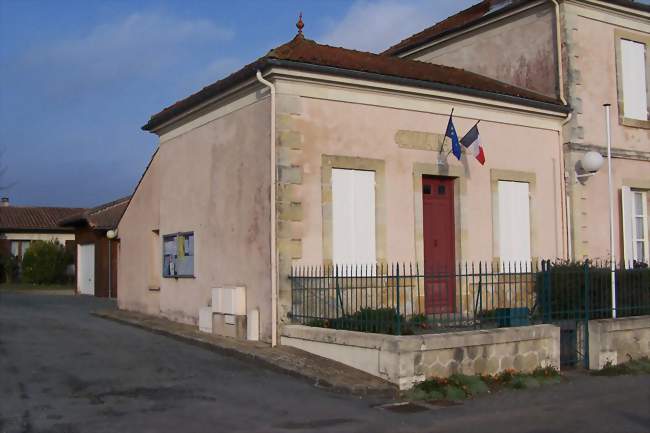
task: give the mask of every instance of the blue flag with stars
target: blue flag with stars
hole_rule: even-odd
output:
[[[450,138],[452,143],[452,152],[459,161],[461,158],[461,148],[458,136],[455,127],[453,123],[453,112],[449,119],[446,131],[445,136]]]

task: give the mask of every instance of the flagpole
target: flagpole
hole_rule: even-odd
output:
[[[446,134],[447,130],[445,130],[445,134],[439,150],[439,154],[441,154],[442,153],[444,149],[444,145],[446,140],[447,135]],[[453,106],[450,114],[450,118],[452,118],[454,110],[454,108]],[[447,126],[448,128],[448,124],[449,124],[448,122]],[[447,155],[448,157],[448,154]]]
[[[476,123],[471,129],[470,127],[470,130],[476,127],[477,127],[481,120],[479,119]],[[451,149],[447,154],[447,156],[451,153]],[[462,138],[459,140],[462,141]],[[463,137],[464,139],[464,136]],[[462,150],[462,147],[461,148]]]

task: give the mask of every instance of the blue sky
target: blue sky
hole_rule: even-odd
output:
[[[139,130],[149,117],[164,107],[217,80],[293,37],[298,12],[303,10],[306,36],[321,42],[365,50],[378,51],[471,4],[475,0],[379,0],[375,1],[313,0],[222,1],[210,0],[176,1],[0,0],[0,165],[7,167],[0,185],[12,184],[1,193],[10,197],[12,203],[25,205],[93,206],[131,193],[156,146],[156,136]]]
[[[1,194],[9,196],[14,205],[93,206],[131,193],[156,147],[156,136],[139,130],[149,117],[164,107],[217,80],[294,37],[298,11],[303,11],[306,36],[319,41],[366,50],[379,50],[470,4],[472,0],[456,0],[304,1],[290,0],[258,1],[249,0],[229,1],[202,0],[184,1],[71,1],[0,0],[0,163],[7,168],[0,185],[12,184]]]

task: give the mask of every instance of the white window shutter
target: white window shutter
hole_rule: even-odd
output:
[[[631,119],[642,120],[648,120],[648,103],[646,75],[646,48],[645,44],[629,40],[621,39],[620,42],[621,61],[622,69],[621,73],[622,79],[624,117]]]
[[[626,266],[631,266],[634,259],[634,248],[633,229],[634,207],[633,194],[630,187],[624,186],[622,188],[622,199],[621,203],[622,207],[623,250],[623,259]]]
[[[530,218],[529,191],[529,184],[524,182],[498,181],[498,207],[499,255],[503,266],[507,267],[511,263],[528,263],[531,259]]]
[[[376,259],[375,218],[375,172],[354,170],[354,209],[355,251],[354,263],[367,265],[375,263]]]
[[[374,264],[376,260],[375,245],[375,172],[367,171],[343,169],[332,169],[332,203],[333,263],[342,265],[365,264]]]

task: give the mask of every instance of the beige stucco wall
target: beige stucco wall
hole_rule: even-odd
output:
[[[154,230],[159,230],[160,212],[160,155],[158,151],[153,157],[118,226],[119,243],[118,264],[118,306],[122,309],[144,312],[148,314],[159,314],[159,281],[152,280],[152,275],[157,274],[156,263],[154,256]]]
[[[385,238],[385,260],[389,262],[403,261],[414,262],[422,255],[418,252],[418,229],[422,221],[416,221],[417,210],[421,203],[420,176],[414,175],[424,165],[436,170],[437,151],[409,149],[399,146],[395,139],[399,131],[421,131],[437,134],[444,134],[449,116],[359,104],[302,98],[302,115],[295,121],[302,134],[303,145],[302,158],[302,256],[299,263],[318,264],[332,258],[324,257],[322,185],[321,167],[324,155],[342,157],[356,157],[383,161],[385,165],[385,179],[376,179],[379,188],[384,188],[382,218],[384,222],[377,235]],[[449,175],[460,178],[456,191],[458,202],[456,219],[458,232],[457,261],[490,260],[498,255],[493,240],[493,201],[491,181],[491,170],[524,172],[534,175],[538,187],[533,190],[535,205],[531,210],[533,231],[532,235],[532,256],[537,257],[557,257],[562,255],[561,210],[559,183],[559,137],[556,131],[482,121],[479,129],[485,148],[487,163],[482,167],[475,159],[464,156],[462,162],[449,155]],[[455,116],[455,125],[461,135],[472,127],[477,120]]]
[[[599,12],[588,7],[569,4],[563,4],[563,23],[565,70],[567,99],[574,111],[573,116],[565,131],[565,140],[577,143],[585,143],[600,146],[606,146],[606,129],[603,104],[610,103],[612,112],[612,144],[614,148],[650,153],[650,129],[646,129],[622,125],[619,119],[617,80],[617,62],[616,31],[624,30],[632,34],[650,36],[650,21],[639,18],[622,16],[618,14]]]
[[[596,175],[579,181],[575,176],[575,169],[576,165],[585,152],[581,151],[572,151],[566,153],[566,163],[570,174],[567,180],[570,198],[569,203],[571,214],[571,228],[572,250],[574,258],[579,259],[585,258],[602,259],[608,259],[610,251],[609,226],[609,204],[607,166],[605,165]],[[614,246],[614,251],[618,260],[622,259],[623,235],[621,221],[621,188],[625,186],[650,190],[650,160],[646,161],[621,158],[613,158],[612,171],[614,194],[614,225],[615,229]]]
[[[331,187],[327,171],[334,167],[376,170],[376,255],[379,262],[423,263],[422,175],[450,176],[455,179],[455,198],[456,262],[497,260],[499,256],[497,225],[495,184],[497,180],[531,181],[531,255],[533,259],[565,257],[565,244],[561,180],[560,129],[564,115],[486,100],[400,86],[380,86],[365,80],[339,79],[340,83],[323,82],[321,75],[296,73],[296,80],[278,79],[277,125],[278,185],[277,205],[278,213],[278,318],[281,326],[290,322],[291,294],[290,272],[293,265],[331,265]],[[473,158],[464,156],[461,163],[449,155],[447,166],[437,164],[439,144],[444,134],[452,106],[455,125],[461,137],[481,118],[480,129],[487,160],[483,167]],[[451,147],[447,140],[444,153]]]
[[[508,18],[455,38],[440,43],[407,56],[412,59],[462,68],[553,97],[558,94],[555,25],[555,12],[552,3],[548,2],[509,19]]]
[[[529,372],[539,367],[550,367],[560,368],[560,328],[552,325],[540,325],[521,327],[410,336],[397,336],[328,329],[295,325],[283,327],[282,344],[292,346],[340,362],[384,379],[399,386],[401,390],[409,389],[418,383],[433,377],[447,377],[456,373],[469,375],[484,374],[496,374],[507,369]]]
[[[214,120],[161,143],[160,148],[160,236],[193,230],[195,242],[194,278],[162,278],[160,294],[160,309],[163,314],[177,321],[196,323],[200,306],[208,305],[213,287],[230,286],[245,286],[247,293],[247,309],[260,308],[261,338],[268,339],[270,335],[270,224],[269,212],[270,162],[269,156],[270,104],[268,98]]]
[[[650,356],[650,316],[598,320],[589,321],[589,369],[601,369],[609,362],[614,365],[626,362],[632,359],[637,359]]]
[[[632,34],[650,36],[650,21],[631,15],[627,16],[571,3],[562,3],[564,49],[565,89],[568,101],[574,110],[571,121],[565,126],[567,190],[570,202],[573,258],[580,259],[585,257],[606,258],[610,251],[608,231],[609,223],[609,208],[607,190],[607,171],[605,166],[593,177],[580,182],[575,177],[577,163],[587,150],[597,150],[606,156],[606,127],[603,103],[611,103],[611,125],[613,156],[613,183],[615,190],[615,241],[614,252],[619,259],[622,255],[621,242],[622,235],[620,190],[623,185],[650,190],[650,129],[624,125],[619,115],[617,76],[617,32],[624,31]]]
[[[120,226],[121,249],[120,272],[120,307],[125,308],[155,310],[149,302],[142,301],[142,292],[156,303],[159,313],[175,321],[195,324],[198,320],[199,308],[209,305],[212,287],[245,286],[247,293],[247,309],[260,309],[260,334],[262,339],[270,340],[270,208],[269,204],[270,176],[270,106],[268,96],[262,93],[253,97],[252,103],[234,109],[216,118],[211,118],[215,111],[163,134],[155,163],[144,178],[152,185],[141,185]],[[152,252],[151,241],[144,238],[151,235],[152,215],[159,210],[159,243],[165,234],[193,231],[195,241],[194,278],[159,278],[159,292],[146,290],[151,281],[146,271]],[[137,196],[147,196],[148,203],[137,204]],[[155,264],[162,260],[159,248]]]

